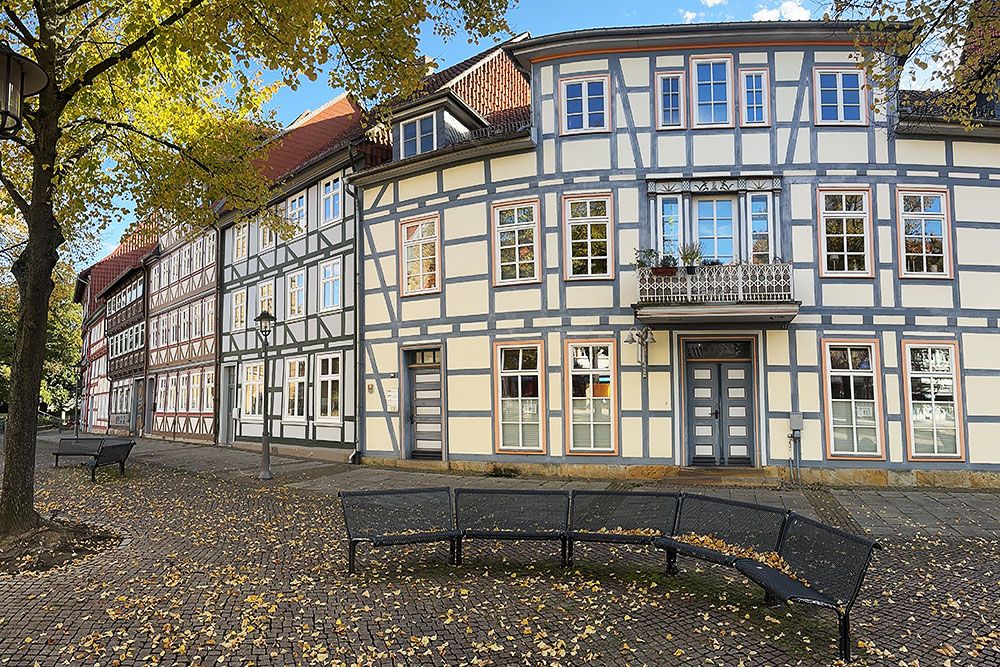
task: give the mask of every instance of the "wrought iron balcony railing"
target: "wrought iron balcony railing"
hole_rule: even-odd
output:
[[[650,268],[638,268],[638,294],[637,305],[659,305],[724,304],[753,303],[777,303],[794,301],[792,273],[792,265],[788,263],[742,264],[699,266],[694,274],[688,274],[685,268],[679,267],[674,275],[666,276],[653,275]]]

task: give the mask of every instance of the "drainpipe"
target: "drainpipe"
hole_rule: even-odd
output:
[[[219,400],[222,389],[221,360],[222,327],[223,279],[223,235],[221,221],[217,221],[212,227],[215,235],[215,284],[214,288],[215,310],[214,361],[215,375],[213,387],[214,420],[212,438],[215,444],[219,446],[220,421],[224,418],[229,419],[228,415],[222,415],[220,411],[221,401]]]
[[[354,320],[355,332],[355,440],[354,449],[349,458],[349,464],[359,464],[363,450],[365,402],[364,398],[363,347],[364,341],[362,323],[364,319],[363,262],[362,258],[363,240],[362,232],[363,218],[363,198],[356,187],[345,177],[345,191],[351,196],[354,203],[354,245],[355,278],[354,282],[355,300],[355,316]],[[352,142],[349,146],[349,163],[352,169],[352,174],[357,172],[358,163],[363,167],[365,158],[355,151],[355,146]]]

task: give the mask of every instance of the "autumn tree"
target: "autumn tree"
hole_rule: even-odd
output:
[[[870,81],[876,90],[895,91],[901,88],[922,88],[922,94],[907,96],[908,112],[915,114],[941,118],[972,128],[985,118],[997,116],[997,106],[1000,101],[1000,3],[995,0],[835,0],[831,13],[834,19],[861,19],[865,25],[856,31]],[[885,66],[884,54],[889,54],[906,67]]]
[[[346,88],[371,109],[386,98],[414,93],[426,68],[416,49],[421,29],[449,37],[464,30],[473,40],[504,30],[508,0],[198,0],[11,0],[2,3],[0,31],[15,51],[38,62],[50,81],[38,97],[27,100],[24,130],[13,140],[0,142],[0,209],[10,210],[23,221],[26,239],[12,267],[19,299],[11,368],[9,412],[0,503],[0,538],[28,530],[40,522],[33,505],[36,420],[54,271],[63,252],[96,233],[123,200],[133,200],[139,213],[157,211],[156,220],[196,227],[213,223],[218,202],[234,210],[254,210],[267,200],[268,185],[254,168],[262,141],[275,128],[262,108],[275,88],[261,72],[276,72],[280,84],[328,73],[331,86]]]

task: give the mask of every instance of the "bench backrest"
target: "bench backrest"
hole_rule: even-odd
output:
[[[97,454],[95,462],[97,466],[107,465],[116,463],[126,460],[135,443],[131,440],[108,442],[106,439],[102,444]]]
[[[675,521],[679,500],[679,493],[610,491],[571,491],[571,526],[574,531],[593,533],[607,532],[636,533],[643,530],[643,534],[670,535]]]
[[[557,536],[568,532],[570,495],[568,491],[552,490],[505,490],[460,488],[455,490],[456,510],[456,522],[459,530],[502,535],[515,533],[526,536]]]
[[[451,491],[445,487],[435,487],[384,491],[346,491],[339,493],[349,540],[370,539],[396,535],[423,535],[454,531]]]
[[[104,438],[100,437],[63,437],[58,440],[57,453],[75,453],[91,451],[95,453],[99,449]]]
[[[732,545],[752,549],[761,552],[776,551],[787,511],[779,508],[720,498],[691,494],[682,494],[674,535],[682,535],[692,533],[711,536]]]
[[[850,608],[859,591],[874,549],[879,548],[876,542],[793,513],[786,523],[779,552],[795,574],[812,588],[835,600],[839,605]]]

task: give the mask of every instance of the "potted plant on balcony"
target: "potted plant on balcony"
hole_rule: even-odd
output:
[[[723,266],[723,261],[716,258],[710,259],[705,259],[701,261],[701,266]]]
[[[658,250],[651,248],[644,249],[635,249],[635,266],[637,269],[644,268],[652,268],[658,265],[660,258]]]
[[[676,275],[678,262],[677,257],[672,254],[664,254],[659,260],[658,264],[652,268],[652,275],[659,276],[667,277]]]
[[[681,246],[679,254],[681,262],[684,266],[688,274],[692,275],[696,272],[697,266],[701,263],[702,255],[700,244],[696,243],[689,243]]]

